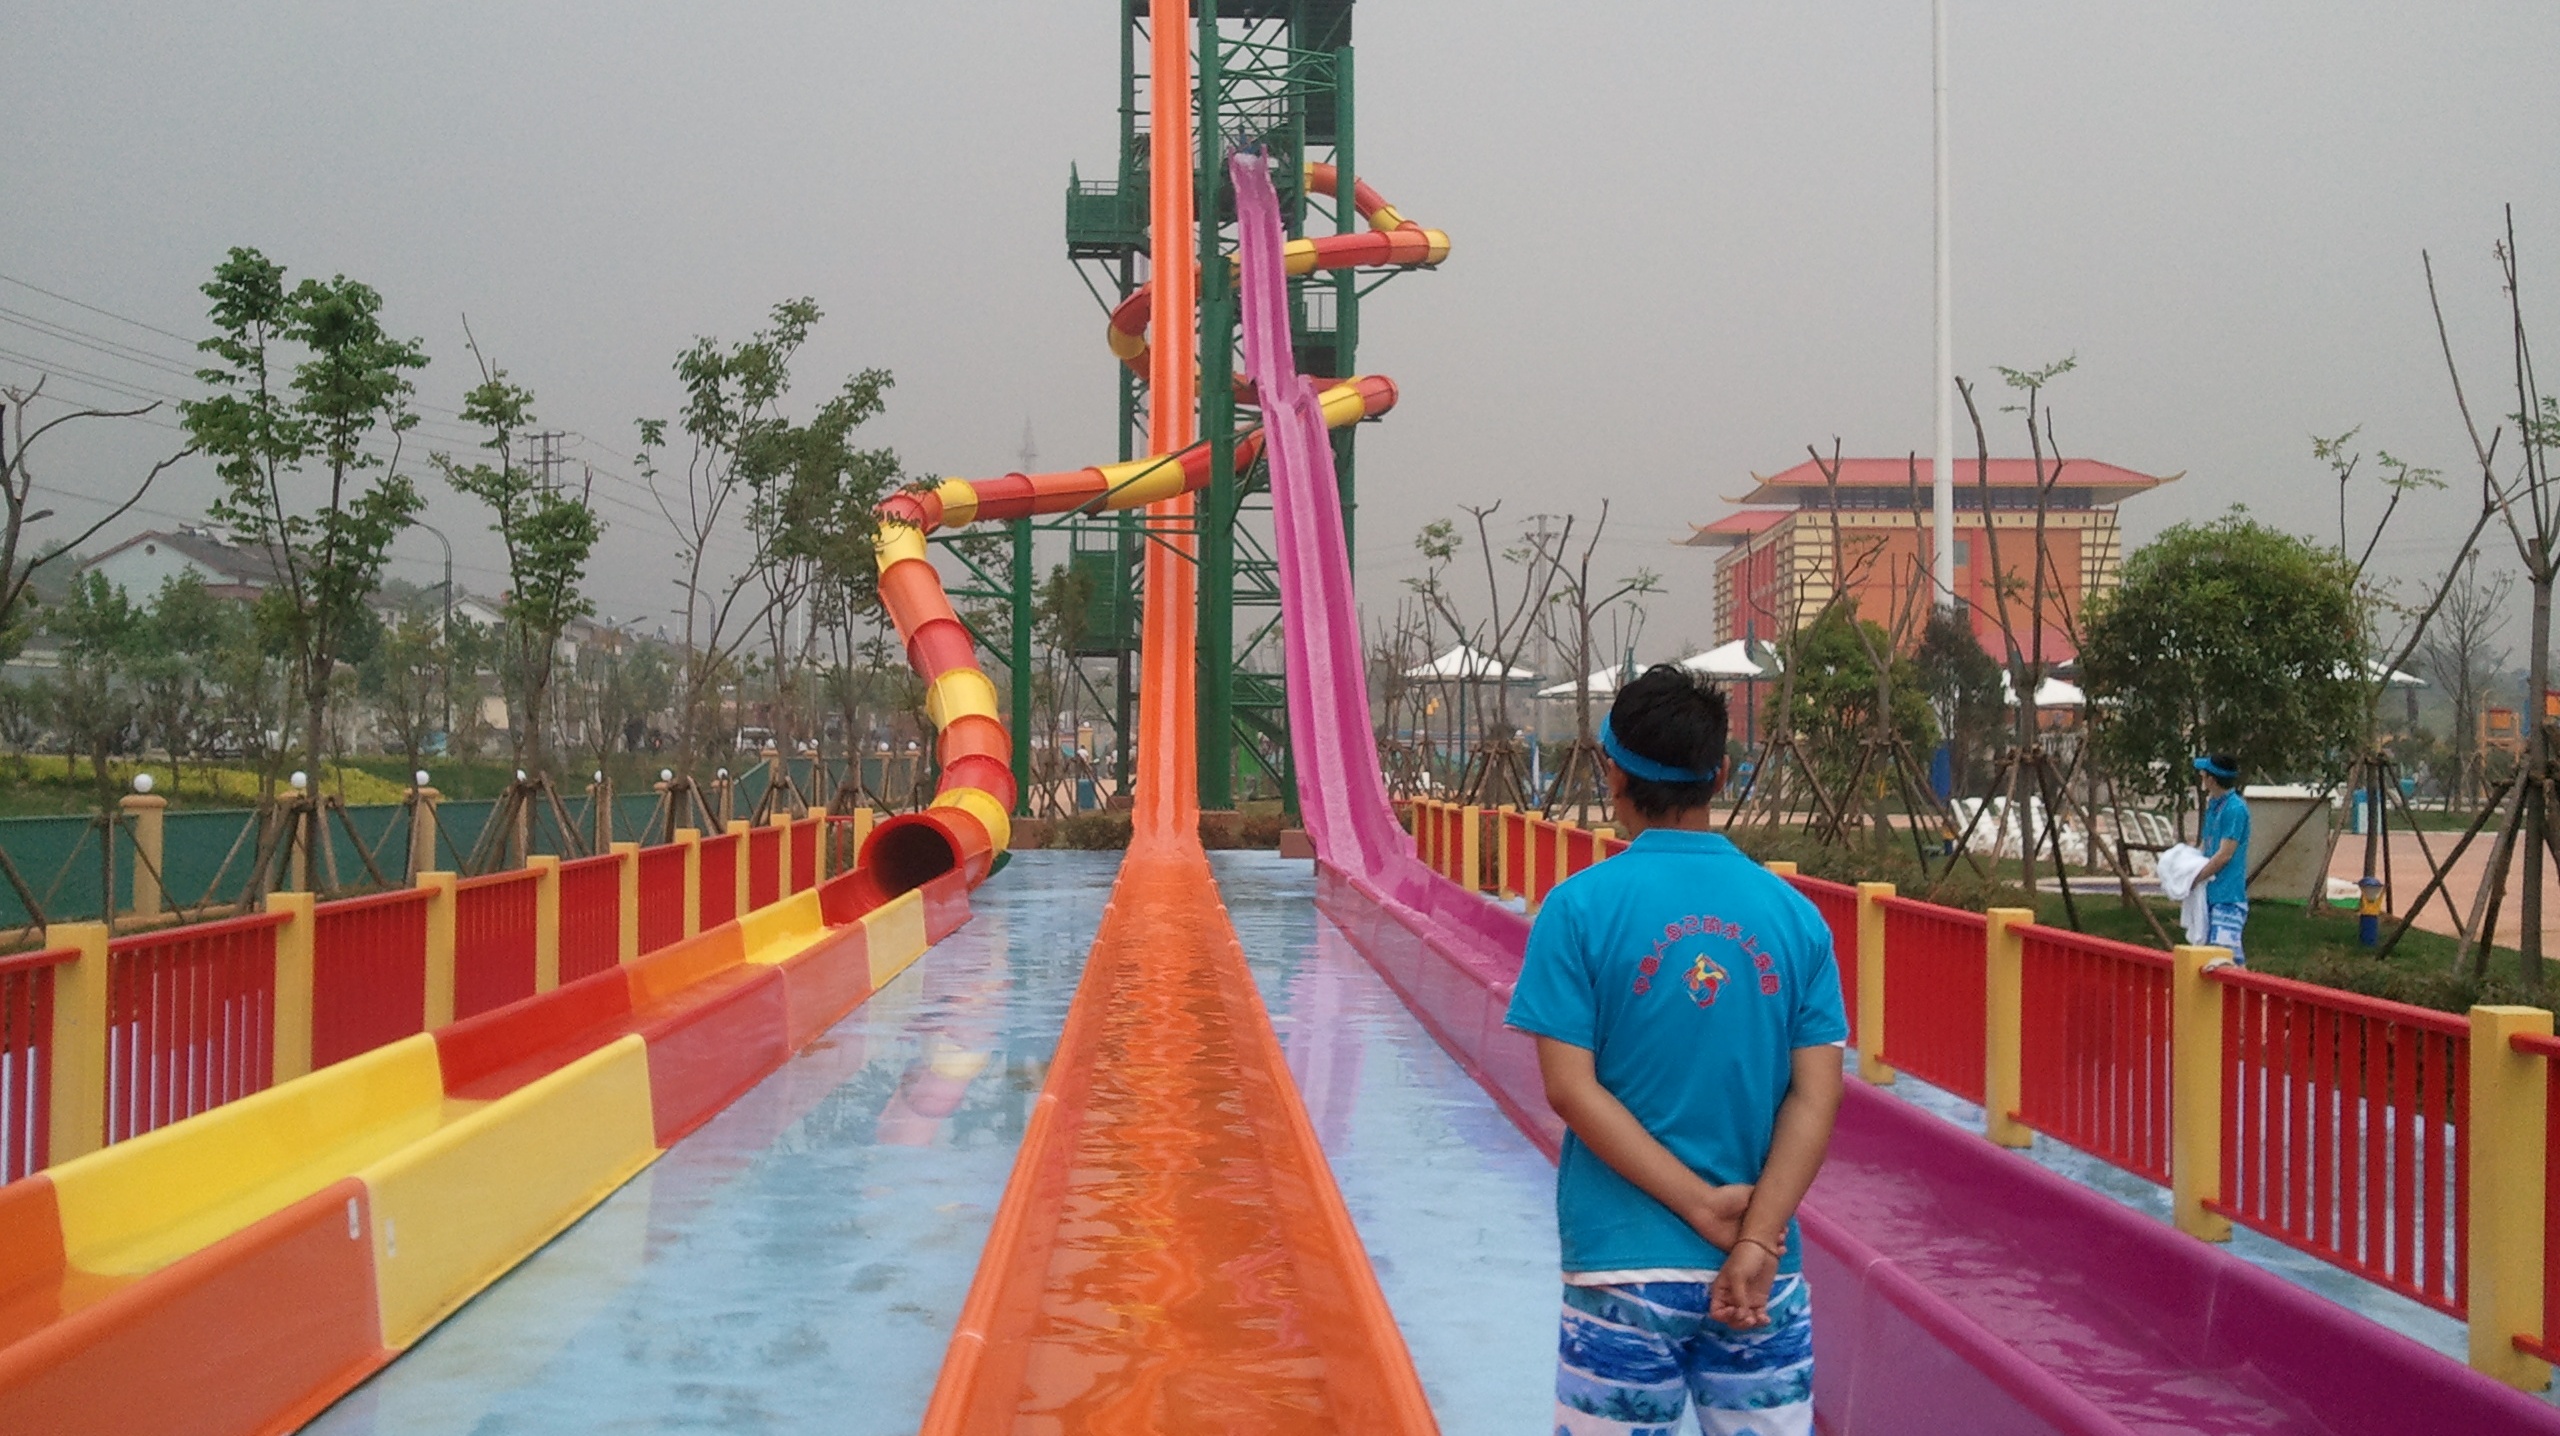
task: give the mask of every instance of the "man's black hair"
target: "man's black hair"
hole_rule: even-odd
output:
[[[1725,762],[1729,722],[1725,696],[1704,679],[1672,664],[1656,664],[1620,689],[1609,712],[1612,737],[1635,755],[1669,766],[1710,775],[1700,782],[1660,782],[1627,774],[1626,801],[1650,821],[1706,805],[1714,797]]]
[[[2240,765],[2236,755],[2221,753],[2207,754],[2210,761],[2218,767],[2229,771],[2232,776],[2226,777],[2219,773],[2208,774],[2230,791],[2236,792],[2240,785]]]

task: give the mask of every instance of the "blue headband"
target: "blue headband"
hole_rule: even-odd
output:
[[[2226,782],[2235,781],[2238,776],[2237,767],[2228,767],[2219,763],[2210,756],[2201,756],[2193,759],[2193,767],[2197,770],[2211,775]]]
[[[1617,767],[1632,777],[1660,783],[1691,784],[1711,781],[1714,776],[1668,765],[1635,753],[1618,740],[1612,730],[1608,717],[1604,715],[1598,730],[1598,739],[1603,749]]]

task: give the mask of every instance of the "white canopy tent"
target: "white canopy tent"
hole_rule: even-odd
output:
[[[1746,641],[1735,641],[1681,659],[1678,666],[1692,673],[1711,678],[1737,681],[1773,677],[1780,670],[1776,655],[1763,645],[1764,662],[1756,663],[1749,655]],[[1589,676],[1589,692],[1596,697],[1613,697],[1624,670],[1622,664],[1595,672]],[[1537,690],[1539,698],[1572,698],[1576,685],[1569,680]]]
[[[1750,641],[1737,639],[1683,659],[1680,666],[1689,671],[1713,678],[1745,680],[1773,677],[1781,670],[1781,664],[1775,651],[1766,645],[1754,645]]]
[[[1588,690],[1592,697],[1609,697],[1614,695],[1622,672],[1622,668],[1613,666],[1593,673],[1588,678]],[[1576,685],[1571,679],[1536,690],[1536,696],[1543,699],[1572,698],[1576,692]]]
[[[1507,665],[1460,642],[1426,663],[1404,670],[1407,679],[1454,681],[1473,679],[1500,679],[1507,682],[1533,681],[1539,675],[1529,670]]]
[[[2035,695],[2035,705],[2040,709],[2060,710],[2085,708],[2088,702],[2085,692],[2076,685],[2059,678],[2049,676],[2039,683]],[[2003,671],[2001,678],[2005,706],[2014,707],[2018,705],[2013,683],[2008,673]]]

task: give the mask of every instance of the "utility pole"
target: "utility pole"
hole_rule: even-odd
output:
[[[1935,446],[1933,464],[1933,535],[1932,578],[1938,608],[1951,613],[1956,608],[1953,455],[1954,427],[1954,382],[1952,373],[1950,215],[1946,0],[1932,0],[1933,20],[1934,246],[1935,282]],[[1986,512],[1982,520],[1987,527],[1993,516]]]

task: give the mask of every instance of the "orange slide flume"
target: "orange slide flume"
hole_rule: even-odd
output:
[[[1288,1072],[1197,837],[1190,489],[1146,509],[1159,533],[1148,548],[1134,836],[922,1426],[923,1433],[1423,1433],[1437,1430],[1411,1363]],[[1189,447],[1194,388],[1190,91],[1185,0],[1153,0],[1154,272],[1160,279],[1149,350],[1153,450],[1171,456]]]

